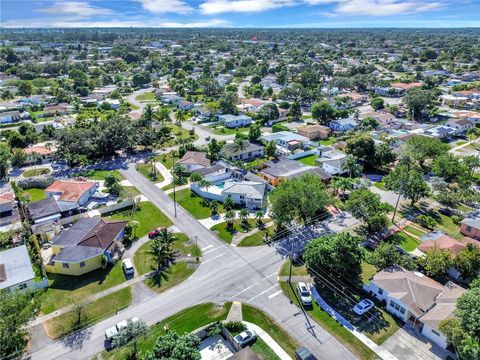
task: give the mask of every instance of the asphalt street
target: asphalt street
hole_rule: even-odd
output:
[[[233,300],[255,305],[267,313],[301,344],[308,347],[318,359],[352,359],[356,358],[346,348],[311,319],[307,319],[303,313],[282,294],[277,279],[277,275],[284,258],[278,254],[275,248],[266,246],[246,248],[233,247],[226,244],[178,205],[175,218],[172,199],[137,171],[134,164],[129,164],[128,168],[121,171],[122,175],[134,185],[173,221],[178,230],[193,238],[197,237],[199,247],[202,249],[202,263],[191,277],[177,286],[153,297],[148,297],[143,301],[136,299],[135,303],[117,315],[107,319],[83,331],[61,340],[50,344],[30,355],[32,359],[89,359],[104,349],[104,330],[125,319],[136,316],[145,320],[148,325],[152,325],[186,308],[207,302],[221,303]],[[184,321],[189,321],[187,314]]]

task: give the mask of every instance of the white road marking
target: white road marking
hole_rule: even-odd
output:
[[[279,291],[278,291],[268,296],[268,299],[270,299],[282,293],[282,290],[281,290]]]
[[[236,294],[232,296],[232,299],[236,297],[244,292],[257,285],[262,281],[263,281],[277,274],[277,272],[275,272],[265,277],[252,285],[249,286]]]
[[[225,246],[219,246],[203,253],[203,255],[206,255],[215,251],[224,247]]]
[[[200,249],[203,251],[212,247],[213,247],[213,244],[211,244],[203,248]]]
[[[222,253],[206,261],[202,262],[202,264],[206,264],[224,255],[228,254],[228,252],[224,252],[226,253]]]
[[[262,295],[274,288],[280,285],[278,283],[270,287],[253,297],[249,300],[246,302],[248,303],[252,301]]]

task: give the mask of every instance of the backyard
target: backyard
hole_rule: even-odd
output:
[[[313,154],[311,155],[297,159],[296,160],[306,165],[313,166],[318,166],[316,159],[318,159],[318,156]]]
[[[410,252],[416,249],[417,247],[421,242],[421,241],[401,231],[396,232],[396,233],[389,236],[384,240],[391,243],[392,243],[398,246],[407,252]]]
[[[29,194],[30,200],[32,202],[42,200],[46,198],[46,192],[43,190],[45,189],[35,188],[28,188],[30,189],[25,189],[25,192]]]
[[[137,221],[138,225],[135,232],[136,237],[140,238],[148,234],[148,232],[157,227],[168,227],[172,225],[172,221],[152,203],[147,201],[148,202],[139,202],[134,208],[123,209],[109,214],[108,218],[116,220]]]

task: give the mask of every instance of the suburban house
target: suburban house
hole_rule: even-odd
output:
[[[57,149],[51,145],[53,144],[45,143],[38,143],[23,149],[23,152],[27,154],[27,158],[26,163],[33,163],[37,159],[43,163],[47,163],[51,161],[54,154]]]
[[[328,138],[330,134],[330,128],[326,126],[320,125],[307,125],[305,126],[297,128],[299,136],[300,135],[306,137],[311,140],[324,139],[328,139]]]
[[[253,121],[251,117],[246,115],[236,115],[227,114],[223,115],[219,115],[218,118],[220,123],[229,128],[233,128],[244,127],[251,125]]]
[[[15,202],[15,197],[13,191],[7,191],[0,194],[0,232],[3,231],[2,227],[7,227],[16,222],[20,223],[20,218]],[[8,228],[4,229],[8,231]]]
[[[160,101],[161,99],[162,103],[167,104],[178,105],[182,100],[183,102],[184,98],[175,94],[169,93],[162,93],[164,94],[160,96]]]
[[[82,218],[69,228],[63,230],[52,239],[52,256],[45,265],[47,272],[78,276],[102,267],[102,256],[106,257],[107,262],[114,263],[120,258],[124,250],[122,242],[127,221],[108,221],[95,216],[94,218]]]
[[[65,115],[69,112],[72,107],[72,106],[67,103],[59,103],[61,104],[45,106],[42,111],[47,115],[53,116],[60,115]]]
[[[203,198],[210,200],[218,201],[223,203],[227,198],[231,198],[234,204],[244,206],[251,210],[260,209],[264,207],[264,201],[266,193],[266,184],[262,182],[258,181],[238,180],[229,173],[225,173],[220,175],[205,177],[205,180],[209,181],[213,184],[203,188],[200,182],[193,183],[191,186],[191,190]]]
[[[98,183],[86,181],[75,181],[57,180],[45,189],[47,196],[55,198],[62,212],[64,211],[73,210],[86,204],[96,191],[98,187]]]
[[[381,96],[388,97],[393,97],[405,95],[407,91],[416,87],[421,87],[423,83],[415,82],[410,83],[406,83],[396,82],[398,83],[393,83],[388,87],[375,87],[374,90],[376,94]]]
[[[21,290],[34,289],[34,282],[35,274],[32,267],[28,251],[25,245],[11,248],[0,252],[0,290],[12,291]]]
[[[261,165],[265,167],[259,172],[259,176],[268,182],[271,186],[278,186],[281,181],[288,179],[299,177],[307,173],[313,173],[319,176],[323,182],[328,183],[332,177],[320,167],[306,165],[298,161],[285,158],[276,159],[265,162]]]
[[[22,120],[22,114],[20,113],[21,112],[16,110],[14,111],[0,112],[0,124],[5,123],[9,123],[16,122]]]
[[[181,100],[177,105],[178,109],[186,111],[188,111],[194,108],[194,103],[191,102],[186,100]]]
[[[423,130],[423,135],[439,139],[446,139],[452,136],[456,133],[456,129],[446,126],[436,126],[431,128]]]
[[[341,132],[347,131],[355,129],[358,125],[357,121],[354,121],[356,120],[349,118],[345,118],[347,119],[341,119],[333,120],[331,121],[329,126],[332,131]]]
[[[458,133],[466,133],[473,125],[471,122],[465,119],[459,118],[461,119],[451,119],[446,122],[445,125],[454,129]]]
[[[341,151],[327,147],[322,152],[320,158],[316,159],[320,167],[329,174],[332,175],[341,175],[347,173],[349,170],[344,168],[345,158],[346,160],[346,154]]]
[[[449,252],[453,259],[455,257],[470,244],[479,248],[480,248],[480,242],[471,238],[467,238],[462,241],[457,240],[439,231],[434,231],[421,237],[422,243],[416,248],[420,251],[425,254],[430,251],[439,250],[443,250]],[[459,279],[462,275],[452,266],[448,271],[449,276],[455,279]]]
[[[287,131],[280,131],[274,133],[262,135],[260,139],[266,142],[274,141],[279,149],[285,151],[293,151],[297,149],[303,149],[307,144],[310,141],[309,138],[304,136]]]
[[[344,93],[337,95],[337,97],[342,98],[347,98],[351,99],[351,101],[355,106],[359,106],[365,103],[368,99],[367,95],[358,93],[359,92],[347,92],[349,93]]]
[[[468,216],[461,221],[460,228],[460,232],[464,235],[474,239],[480,239],[480,216]]]
[[[26,209],[27,215],[30,220],[34,224],[38,224],[48,222],[54,222],[60,220],[62,211],[59,206],[56,199],[53,197],[48,197],[48,198],[29,203]]]
[[[438,328],[441,321],[453,316],[458,299],[466,290],[450,282],[443,285],[421,273],[407,270],[399,266],[393,266],[379,272],[370,279],[370,283],[363,285],[364,290],[372,294],[380,300],[385,301],[386,305],[386,310],[407,323],[411,324],[425,336],[443,349],[447,349],[447,340]]]
[[[366,119],[366,118],[370,117],[376,120],[379,124],[383,126],[387,126],[392,124],[396,122],[397,120],[395,116],[389,113],[385,112],[380,112],[372,111],[374,112],[369,112],[359,115],[359,119],[362,120]]]
[[[181,165],[186,171],[191,172],[199,169],[206,168],[210,166],[210,160],[206,157],[206,153],[202,152],[192,151],[187,151],[181,159],[176,163]]]
[[[448,95],[441,95],[440,98],[442,99],[442,103],[445,105],[456,108],[464,108],[468,101],[468,97],[460,96],[450,95],[446,94]]]
[[[257,113],[263,105],[264,105],[269,102],[264,100],[255,98],[251,98],[247,99],[243,99],[241,104],[237,106],[243,111],[246,112]]]
[[[247,140],[243,140],[243,145],[241,148],[238,144],[234,143],[224,144],[221,155],[231,161],[241,160],[243,161],[247,161],[255,159],[255,158],[264,156],[264,147],[260,145],[252,143]]]

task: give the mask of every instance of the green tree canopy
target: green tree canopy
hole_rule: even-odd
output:
[[[200,360],[201,356],[198,347],[200,344],[200,340],[197,335],[193,334],[178,335],[175,331],[171,331],[166,334],[157,338],[152,351],[146,354],[143,358],[143,360],[162,360],[166,359],[173,360]]]

